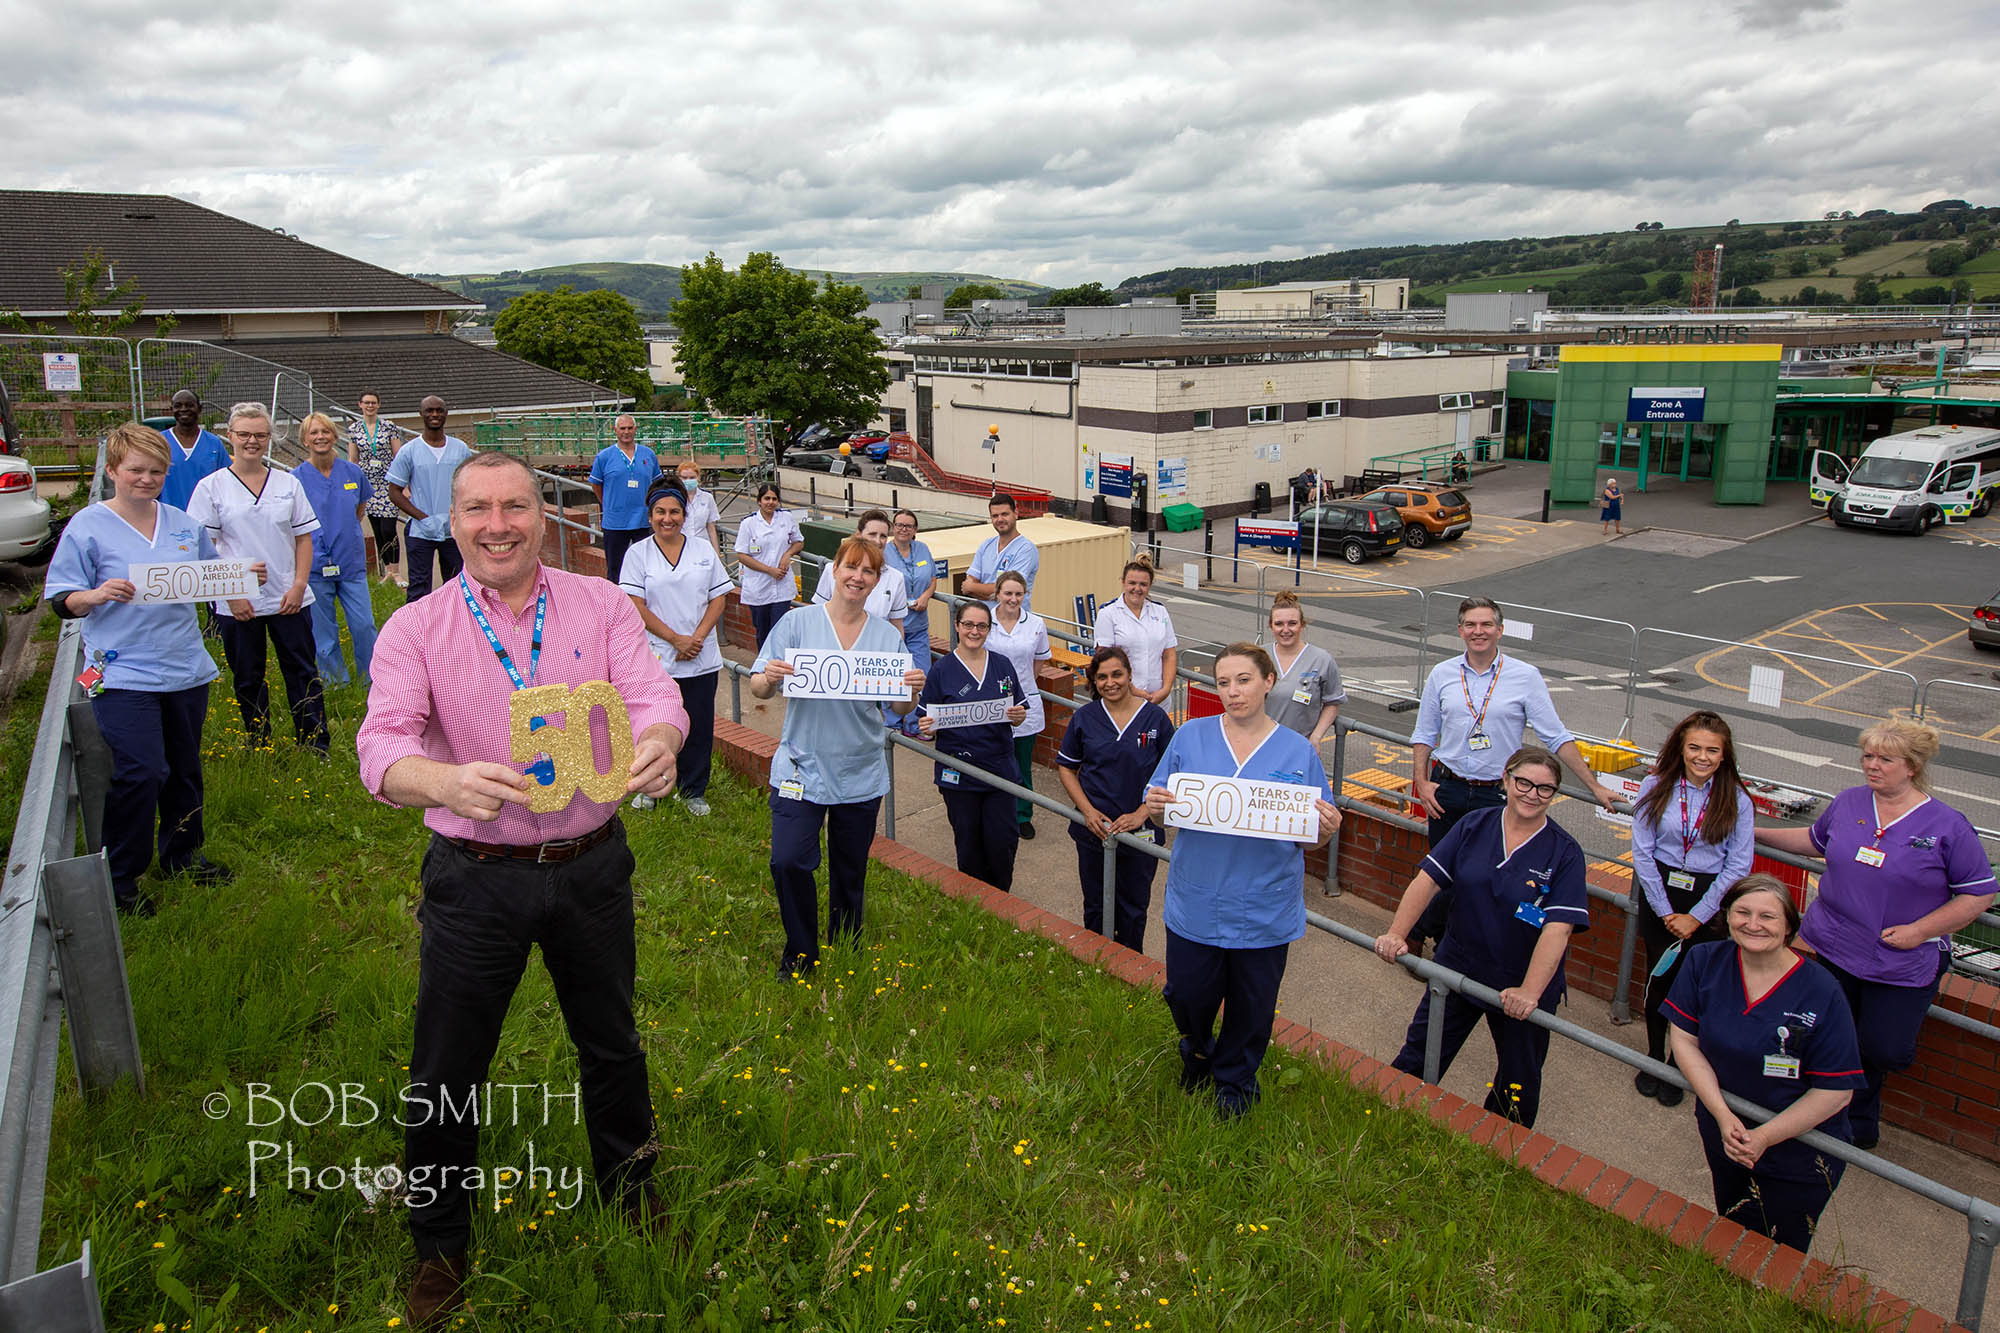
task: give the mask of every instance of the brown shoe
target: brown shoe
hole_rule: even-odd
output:
[[[445,1327],[449,1317],[465,1304],[464,1285],[467,1263],[464,1255],[421,1260],[408,1295],[408,1321],[413,1333],[420,1333]]]

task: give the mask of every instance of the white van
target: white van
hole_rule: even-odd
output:
[[[1875,439],[1852,466],[1824,449],[1814,453],[1810,489],[1812,503],[1824,505],[1836,525],[1920,532],[1944,522],[1959,521],[1989,513],[2000,490],[2000,430],[1979,427],[1932,426]]]

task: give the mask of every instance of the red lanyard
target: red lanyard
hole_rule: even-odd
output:
[[[1494,693],[1501,670],[1501,658],[1496,654],[1492,677],[1487,687],[1485,696],[1475,713],[1470,696],[1469,683],[1465,663],[1461,660],[1461,685],[1468,714],[1472,716],[1472,731],[1474,735],[1482,734],[1484,718]]]
[[[1698,838],[1699,831],[1704,822],[1709,801],[1713,794],[1713,785],[1705,792],[1699,812],[1691,825],[1689,821],[1686,797],[1687,785],[1684,778],[1678,784],[1679,807],[1683,850],[1683,869]]]

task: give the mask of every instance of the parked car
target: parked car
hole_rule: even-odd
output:
[[[1967,632],[1969,641],[1978,649],[2000,650],[2000,591],[1997,592],[1983,604],[1974,608]]]
[[[1447,484],[1412,482],[1380,487],[1361,496],[1360,500],[1386,504],[1396,509],[1405,526],[1405,540],[1408,547],[1421,549],[1434,539],[1458,540],[1471,525],[1472,513],[1469,501],[1462,492]]]
[[[1359,564],[1371,556],[1393,556],[1401,547],[1406,527],[1396,510],[1388,505],[1359,499],[1329,502],[1298,512],[1300,544],[1307,555],[1317,558],[1322,554],[1338,554],[1349,564]]]
[[[25,560],[37,555],[48,545],[51,533],[50,504],[37,493],[34,470],[26,460],[10,453],[0,456],[0,561]]]
[[[854,453],[865,453],[871,459],[878,462],[883,461],[888,455],[890,447],[888,433],[874,430],[863,430],[848,436],[846,442]]]
[[[868,476],[868,469],[861,458],[841,454],[836,450],[797,451],[788,449],[784,463],[785,467],[826,473],[832,476],[863,477]]]

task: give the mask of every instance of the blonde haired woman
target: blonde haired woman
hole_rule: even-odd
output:
[[[1272,641],[1272,658],[1280,674],[1277,685],[1266,698],[1266,712],[1275,720],[1318,744],[1331,728],[1346,697],[1338,668],[1330,652],[1304,641],[1305,616],[1297,594],[1285,589],[1273,597],[1268,620]]]

